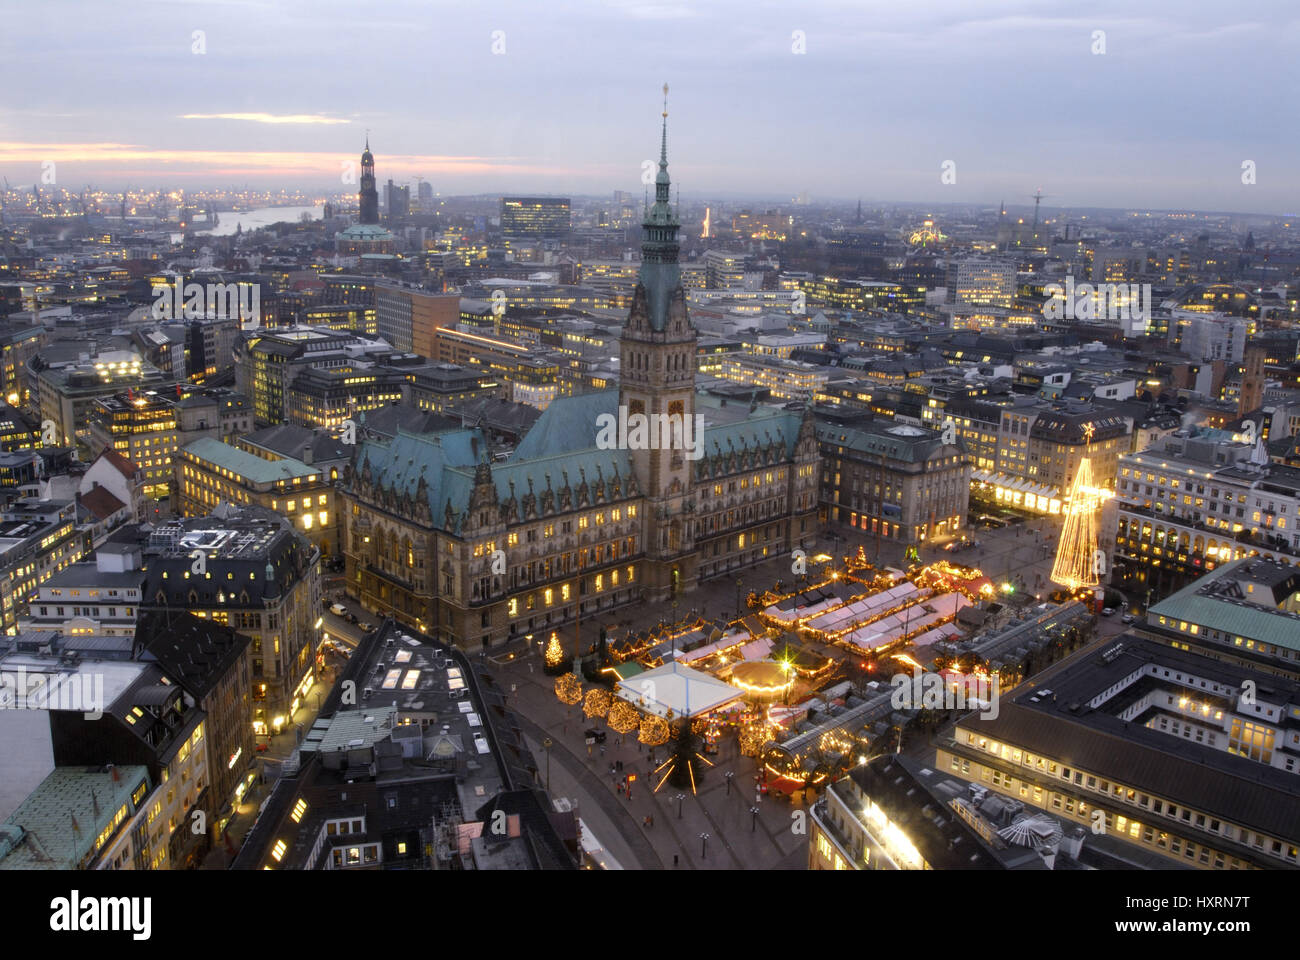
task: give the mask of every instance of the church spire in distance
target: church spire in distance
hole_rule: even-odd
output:
[[[374,167],[374,159],[370,149],[367,129],[365,150],[361,156],[361,173],[358,196],[359,202],[359,222],[364,225],[378,225],[378,195]]]

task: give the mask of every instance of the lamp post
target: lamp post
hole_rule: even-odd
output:
[[[682,812],[685,795],[679,792],[674,798],[678,804],[678,820],[682,819]]]
[[[546,789],[548,793],[550,792],[549,781],[550,759],[553,742],[548,736],[543,742],[543,746],[546,752],[547,763],[546,778]]]
[[[699,834],[702,844],[702,851],[701,855],[703,859],[707,857],[707,842],[710,836],[707,832]]]
[[[580,680],[583,676],[581,665],[580,635],[582,606],[582,579],[580,575],[575,607],[575,628],[574,651],[573,672]]]
[[[749,811],[752,815],[751,826],[751,832],[756,832],[756,823],[759,810],[759,806],[751,806]]]
[[[724,775],[726,783],[726,795],[729,796],[733,780],[735,776],[734,771],[727,771]]]
[[[736,581],[736,616],[738,620],[741,615],[741,594],[743,587],[743,578],[738,577]]]

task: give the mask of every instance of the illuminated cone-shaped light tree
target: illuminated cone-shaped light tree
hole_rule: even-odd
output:
[[[1083,457],[1069,492],[1069,501],[1065,508],[1066,517],[1051,578],[1071,591],[1097,586],[1100,581],[1099,565],[1097,561],[1098,545],[1098,515],[1100,508],[1100,500],[1094,487],[1089,458]]]
[[[555,688],[557,698],[563,702],[570,705],[576,704],[582,700],[582,683],[574,673],[567,673],[556,679]]]
[[[605,717],[609,711],[613,696],[606,690],[596,687],[588,690],[586,694],[583,706],[584,713],[588,718]]]

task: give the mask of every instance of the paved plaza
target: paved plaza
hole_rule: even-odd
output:
[[[585,744],[584,730],[604,723],[583,718],[580,705],[566,706],[554,696],[554,677],[544,674],[538,650],[517,643],[507,648],[516,658],[493,657],[494,670],[520,720],[525,737],[554,796],[571,798],[607,857],[626,869],[804,869],[807,857],[807,834],[799,828],[807,807],[799,793],[790,800],[756,793],[756,759],[740,756],[735,737],[725,738],[696,796],[666,784],[655,794],[648,749],[636,743],[634,732],[616,745],[617,735],[610,730],[603,749]],[[1022,594],[1048,594],[1060,518],[1042,517],[996,529],[971,529],[966,535],[981,542],[978,548],[950,554],[938,543],[921,548],[922,563],[945,559],[982,568],[996,583],[1011,581]],[[583,648],[594,642],[601,624],[625,626],[635,630],[696,615],[731,619],[750,591],[797,583],[790,556],[781,555],[756,566],[712,579],[678,600],[638,604],[585,620],[581,628]],[[826,532],[807,550],[809,579],[815,581],[820,568],[811,558],[823,551],[838,560],[862,546],[868,558],[879,565],[903,565],[906,543],[878,541],[869,534],[840,528]],[[1122,630],[1119,616],[1100,620],[1099,635],[1112,635]],[[573,649],[574,624],[556,628],[566,654]],[[616,788],[628,772],[637,775],[630,799]],[[911,749],[931,750],[917,738]],[[610,766],[621,761],[624,769],[611,775]],[[734,773],[729,791],[725,774]]]
[[[544,786],[549,773],[551,794],[576,799],[579,814],[605,850],[625,869],[804,869],[807,859],[807,833],[795,832],[800,820],[791,813],[807,810],[798,794],[788,801],[757,793],[755,758],[740,757],[735,738],[723,740],[695,795],[666,783],[656,794],[650,772],[650,749],[636,742],[635,732],[621,739],[609,729],[603,751],[593,744],[589,755],[583,732],[589,727],[607,729],[602,722],[584,719],[580,706],[566,706],[555,697],[553,677],[545,675],[538,655],[531,653],[497,670],[498,680],[509,693],[508,702],[520,718],[523,731],[540,768]],[[630,773],[636,775],[630,800],[616,789],[620,779]],[[668,746],[657,748],[656,764],[666,759]],[[623,770],[611,776],[610,765],[622,761]],[[724,774],[734,772],[730,791]],[[543,741],[550,738],[549,764]]]

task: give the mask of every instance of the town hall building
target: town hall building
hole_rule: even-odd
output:
[[[347,587],[364,607],[471,650],[489,647],[581,619],[594,625],[616,607],[690,594],[699,583],[811,545],[818,529],[819,452],[811,409],[728,403],[695,392],[697,334],[689,318],[679,262],[678,218],[670,203],[665,115],[654,203],[645,214],[639,281],[621,339],[619,388],[552,401],[507,459],[494,463],[485,434],[477,429],[359,438],[353,461],[343,474],[342,495]],[[672,429],[641,431],[620,428],[639,419]]]

